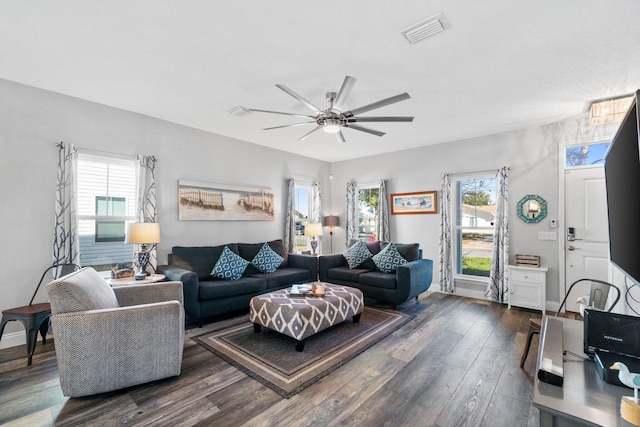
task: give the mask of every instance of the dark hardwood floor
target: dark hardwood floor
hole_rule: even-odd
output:
[[[118,426],[122,425],[179,426],[458,426],[538,426],[538,411],[531,405],[537,345],[536,338],[523,371],[518,363],[525,343],[529,317],[541,317],[539,312],[514,309],[508,310],[505,305],[433,292],[428,292],[398,308],[415,315],[414,319],[390,336],[292,398],[286,399],[241,372],[190,339],[207,331],[207,325],[187,331],[181,376],[128,389],[86,398],[70,399],[62,395],[59,384],[53,338],[44,345],[38,343],[32,366],[26,366],[25,346],[0,350],[0,426]]]

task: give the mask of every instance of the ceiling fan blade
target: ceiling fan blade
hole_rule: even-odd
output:
[[[350,76],[346,76],[344,80],[341,88],[338,94],[334,103],[334,108],[340,110],[342,103],[346,100],[356,82],[355,78]]]
[[[318,126],[306,134],[302,136],[302,137],[298,139],[298,141],[302,141],[308,137],[315,132],[323,128],[320,125]]]
[[[276,88],[277,87],[296,99],[304,104],[308,107],[313,110],[316,115],[322,113],[322,110],[314,105],[312,103],[301,96],[284,85],[280,84],[276,84]]]
[[[340,130],[335,134],[338,141],[338,142],[343,143],[347,142],[341,130]]]
[[[409,116],[374,116],[370,117],[350,117],[348,120],[349,123],[362,122],[412,122],[415,117]]]
[[[410,98],[409,94],[406,92],[401,94],[384,99],[343,113],[346,117],[350,117],[355,116],[361,113],[375,109],[405,100]]]
[[[350,123],[345,126],[351,129],[357,130],[379,136],[381,136],[385,135],[385,132],[382,132],[368,128],[353,124]]]
[[[255,109],[251,108],[246,109],[252,112],[259,112],[276,114],[293,116],[307,118],[311,118],[315,119],[315,117],[310,115],[297,114],[293,113],[282,112],[270,110]]]
[[[298,126],[311,124],[315,124],[317,122],[315,121],[311,121],[309,122],[298,123],[292,124],[284,125],[265,128],[261,129],[264,130],[270,130],[282,128],[293,127]]]

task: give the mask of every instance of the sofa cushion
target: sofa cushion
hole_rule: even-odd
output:
[[[358,282],[359,278],[361,274],[370,272],[372,270],[364,269],[357,269],[359,268],[352,269],[348,267],[344,266],[342,267],[338,267],[332,268],[327,271],[327,277],[330,279],[353,282]]]
[[[249,264],[249,262],[237,254],[233,253],[227,246],[225,246],[218,260],[210,273],[217,278],[228,280],[238,280],[243,274]]]
[[[236,244],[228,244],[230,245],[191,247],[174,246],[172,249],[171,260],[171,264],[183,269],[195,272],[200,280],[209,278],[212,270],[219,258],[225,246],[229,248],[234,253],[238,254],[238,248]]]
[[[360,241],[356,241],[353,245],[346,249],[343,254],[350,268],[356,268],[372,257],[371,253],[366,246],[364,242]]]
[[[406,244],[398,243],[394,243],[398,251],[403,258],[408,262],[413,261],[420,258],[419,244],[417,243]],[[382,250],[392,242],[380,242]]]
[[[259,243],[237,243],[238,250],[238,254],[246,260],[253,260],[263,246],[264,242]],[[271,249],[283,258],[283,260],[278,268],[282,268],[288,266],[288,254],[284,247],[283,239],[278,239],[267,242]],[[250,264],[245,272],[245,276],[261,273],[255,266],[251,265]]]
[[[311,280],[309,270],[300,268],[286,267],[288,268],[281,268],[271,273],[260,273],[249,276],[266,280],[267,284],[266,285],[268,290],[277,289],[281,289],[289,286],[293,283],[307,282]]]
[[[223,280],[217,279],[206,281],[200,283],[198,296],[201,301],[203,301],[226,298],[241,295],[262,293],[267,290],[266,280],[260,278],[250,277],[242,277],[237,280]]]
[[[406,259],[400,254],[394,243],[389,243],[386,247],[373,257],[373,261],[376,265],[377,269],[384,273],[390,273],[395,272],[398,266],[407,263]]]
[[[396,274],[384,273],[377,271],[364,273],[360,275],[358,281],[360,284],[372,286],[380,288],[391,289],[396,289],[397,285]]]
[[[256,256],[252,259],[251,264],[263,273],[272,273],[278,269],[284,259],[277,253],[265,242]]]
[[[120,306],[113,290],[106,280],[102,277],[91,267],[86,267],[78,271],[74,272],[48,284],[47,287],[52,309],[52,313],[56,314],[89,310],[117,308]]]

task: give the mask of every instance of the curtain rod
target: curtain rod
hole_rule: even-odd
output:
[[[74,144],[78,151],[88,154],[94,153],[97,154],[106,154],[114,157],[129,158],[135,158],[136,154],[126,154],[118,153],[102,150],[93,149],[81,147]],[[54,144],[54,146],[58,147],[62,144],[66,144],[62,141]]]

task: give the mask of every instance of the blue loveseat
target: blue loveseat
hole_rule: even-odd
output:
[[[282,239],[266,242],[271,249],[284,259],[274,272],[263,273],[250,263],[239,278],[235,280],[226,280],[212,276],[212,271],[225,247],[245,260],[251,262],[256,256],[265,243],[232,243],[225,245],[192,247],[174,246],[168,257],[168,265],[158,266],[158,273],[164,274],[167,280],[183,282],[184,306],[188,323],[196,322],[201,327],[207,317],[221,314],[249,307],[249,302],[253,296],[288,287],[294,283],[314,281],[317,277],[317,258],[311,255],[287,254]]]
[[[417,243],[409,244],[393,243],[399,253],[406,262],[398,267],[394,272],[386,273],[379,270],[371,258],[354,267],[350,267],[344,254],[323,255],[319,257],[319,277],[321,281],[349,286],[360,289],[365,297],[374,299],[391,304],[394,309],[411,298],[415,298],[430,287],[432,281],[433,261],[429,259],[422,259],[422,252]],[[381,252],[390,242],[384,242],[375,241],[364,243],[372,256]]]

